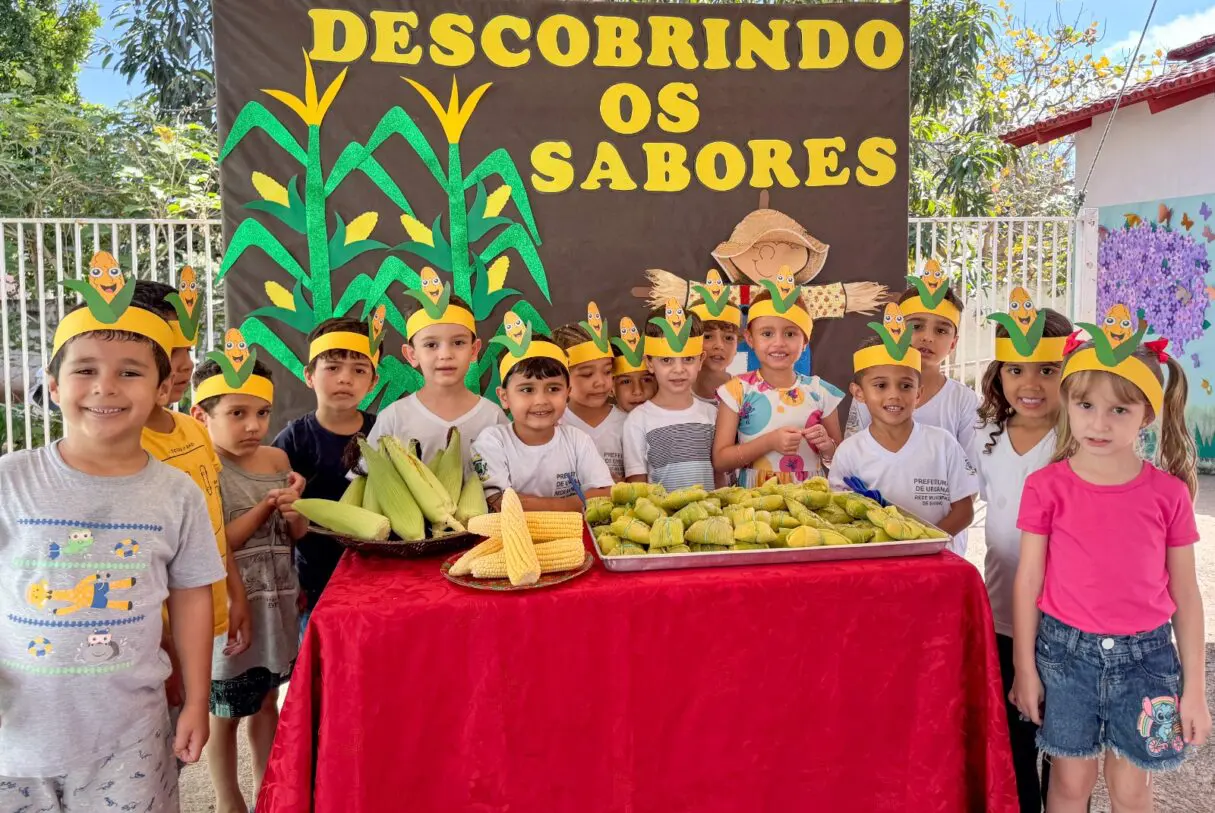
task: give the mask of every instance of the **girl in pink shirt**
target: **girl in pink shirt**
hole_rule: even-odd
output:
[[[1015,679],[1010,698],[1024,716],[1041,726],[1037,739],[1040,750],[1053,756],[1047,808],[1052,813],[1085,812],[1098,774],[1097,758],[1105,754],[1105,776],[1115,811],[1151,811],[1153,801],[1148,772],[1178,768],[1191,746],[1204,743],[1213,726],[1205,698],[1203,611],[1195,573],[1193,545],[1198,539],[1192,502],[1196,486],[1195,450],[1184,420],[1187,386],[1183,368],[1164,353],[1164,341],[1140,345],[1146,325],[1134,332],[1129,309],[1119,305],[1109,310],[1101,326],[1079,324],[1094,338],[1085,345],[1071,340],[1062,376],[1059,448],[1053,463],[1027,478],[1018,517],[1023,546],[1014,588]],[[1135,449],[1139,432],[1160,417],[1162,470],[1140,459]],[[1162,366],[1168,364],[1168,386],[1165,390]]]

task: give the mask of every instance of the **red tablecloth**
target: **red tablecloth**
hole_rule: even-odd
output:
[[[558,587],[512,594],[473,591],[447,582],[439,573],[440,560],[395,561],[346,555],[312,617],[286,701],[258,811],[264,813],[515,811],[519,813],[716,813],[1013,811],[1016,804],[992,623],[981,579],[974,567],[952,554],[894,560],[616,574],[597,565],[586,575]]]

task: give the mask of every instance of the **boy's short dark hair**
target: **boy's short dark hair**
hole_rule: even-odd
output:
[[[568,369],[556,360],[545,357],[536,357],[523,360],[510,369],[501,384],[504,389],[512,378],[520,377],[537,380],[561,377],[568,387],[569,381]]]
[[[651,312],[647,318],[644,334],[648,337],[662,338],[666,336],[661,327],[650,322],[650,318],[665,318],[665,309],[659,309]],[[695,314],[689,311],[685,310],[685,317],[692,326],[688,337],[697,337],[703,335],[703,326],[699,317]]]
[[[369,335],[367,323],[351,317],[337,317],[325,320],[316,326],[309,334],[307,340],[309,344],[316,339],[327,334],[339,332],[347,332],[365,336]],[[339,361],[361,359],[371,360],[362,354],[354,351],[342,349],[331,349],[323,352],[309,361],[305,368],[306,372],[310,374],[315,373],[317,361]]]
[[[552,341],[564,350],[568,350],[572,347],[592,340],[592,338],[582,326],[578,324],[569,324],[556,328],[553,332]]]
[[[706,333],[712,330],[724,332],[729,332],[737,334],[741,332],[741,328],[733,323],[717,320],[706,320],[701,323],[702,333]]]
[[[152,348],[158,378],[156,382],[158,386],[171,376],[172,370],[169,356],[161,346],[151,339],[141,334],[120,330],[95,330],[80,334],[67,341],[51,359],[47,367],[47,373],[53,378],[58,378],[66,351],[76,340],[86,335],[105,341],[129,341],[145,344]],[[65,316],[87,306],[81,304],[66,310]]]
[[[196,366],[191,378],[191,384],[193,388],[197,388],[201,382],[213,376],[222,374],[221,368],[215,360],[205,359]],[[224,396],[220,395],[207,398],[195,405],[201,407],[207,414],[213,414],[213,410]],[[258,360],[253,359],[253,374],[272,380],[272,373],[268,367]]]
[[[471,313],[473,308],[464,300],[452,293],[449,300],[449,306],[456,306],[461,307],[467,310]],[[405,314],[406,320],[421,308],[420,302],[417,308],[412,309],[409,313]],[[409,336],[407,342],[412,348],[414,345],[414,336]],[[474,339],[478,338],[474,330],[472,333]]]
[[[166,297],[178,291],[171,286],[160,282],[149,280],[136,280],[131,305],[156,313],[167,321],[176,321],[178,317],[176,310],[172,304],[167,301]]]
[[[963,301],[955,292],[952,287],[946,288],[945,300],[957,307],[960,312],[964,311],[965,306]],[[913,287],[906,290],[901,294],[898,302],[901,304],[912,298],[919,296],[919,291]]]
[[[863,349],[880,345],[883,343],[881,338],[875,335],[870,335],[863,340],[857,349],[858,351]],[[858,385],[862,385],[866,373],[873,368],[868,368],[854,373],[852,382]],[[918,378],[921,374],[917,371],[912,368],[907,368],[916,374]]]

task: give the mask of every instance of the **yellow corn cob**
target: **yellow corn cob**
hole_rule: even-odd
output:
[[[397,473],[389,459],[360,437],[359,446],[369,471],[365,496],[372,493],[384,515],[388,517],[393,530],[404,540],[418,540],[425,537],[425,529],[422,512],[414,498]]]
[[[535,545],[534,549],[541,572],[546,573],[569,571],[576,568],[584,562],[585,554],[582,538],[551,541]],[[471,575],[475,578],[508,578],[507,569],[506,552],[504,550],[477,558],[471,564]]]
[[[297,511],[315,524],[341,534],[359,539],[386,540],[389,535],[389,520],[385,517],[371,512],[358,506],[343,504],[336,501],[320,499],[298,499],[294,505]]]
[[[539,543],[580,536],[582,532],[583,518],[581,514],[574,512],[533,511],[524,513],[527,530],[534,542]],[[468,524],[468,531],[487,537],[501,536],[502,514],[492,513],[470,518]]]
[[[452,566],[449,571],[451,575],[458,576],[468,575],[471,571],[472,562],[484,556],[502,551],[504,543],[500,537],[492,537],[477,544],[458,559]]]
[[[541,575],[539,560],[530,534],[527,527],[523,509],[518,496],[513,489],[506,489],[502,496],[501,505],[501,525],[506,572],[511,584],[517,586],[535,584]]]

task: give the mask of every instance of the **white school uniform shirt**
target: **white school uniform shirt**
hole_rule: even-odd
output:
[[[567,408],[560,423],[580,430],[589,436],[606,464],[613,478],[617,480],[624,480],[623,434],[627,413],[614,406],[607,417],[596,426],[590,425]]]
[[[991,426],[982,426],[977,430],[969,458],[979,473],[981,498],[986,502],[985,538],[986,542],[985,579],[997,633],[1011,637],[1013,633],[1013,589],[1016,571],[1019,564],[1021,533],[1017,526],[1023,487],[1028,476],[1050,463],[1056,445],[1056,434],[1053,429],[1032,449],[1022,455],[1016,452],[1006,431],[998,435],[990,454],[984,453],[984,448],[990,440]]]
[[[978,419],[979,399],[974,391],[954,379],[946,379],[945,385],[930,400],[915,408],[914,417],[917,423],[942,428],[951,433],[965,451],[971,449]],[[866,406],[857,399],[853,399],[845,432],[846,438],[870,426],[871,417]]]
[[[908,440],[898,452],[891,452],[878,443],[867,428],[844,440],[836,452],[829,472],[829,482],[834,490],[849,490],[844,480],[852,475],[863,481],[867,488],[877,490],[885,500],[935,525],[950,512],[952,503],[975,495],[979,490],[979,479],[964,450],[950,434],[941,428],[922,424],[917,419]],[[953,538],[950,548],[961,556],[966,552],[966,531]]]
[[[611,487],[614,483],[612,476],[590,437],[586,433],[567,425],[556,425],[553,439],[544,445],[534,446],[523,443],[515,433],[512,425],[496,425],[485,429],[473,444],[473,465],[488,495],[493,496],[510,487],[520,494],[549,498],[577,496],[580,488],[583,495],[590,490]]]
[[[426,462],[438,451],[446,447],[448,430],[453,427],[459,429],[461,436],[461,449],[466,473],[471,472],[471,448],[474,440],[488,427],[509,424],[508,418],[499,406],[482,397],[474,407],[453,421],[443,419],[427,408],[416,394],[412,394],[391,404],[379,413],[374,426],[368,435],[368,442],[373,445],[380,436],[388,435],[396,437],[404,444],[409,439],[417,439],[421,447],[421,458]]]
[[[712,462],[712,449],[718,408],[694,399],[692,405],[686,409],[670,410],[657,406],[651,401],[644,402],[627,415],[624,432],[625,477],[647,476],[648,482],[662,484],[668,491],[700,485],[711,491],[714,487],[715,480]]]

